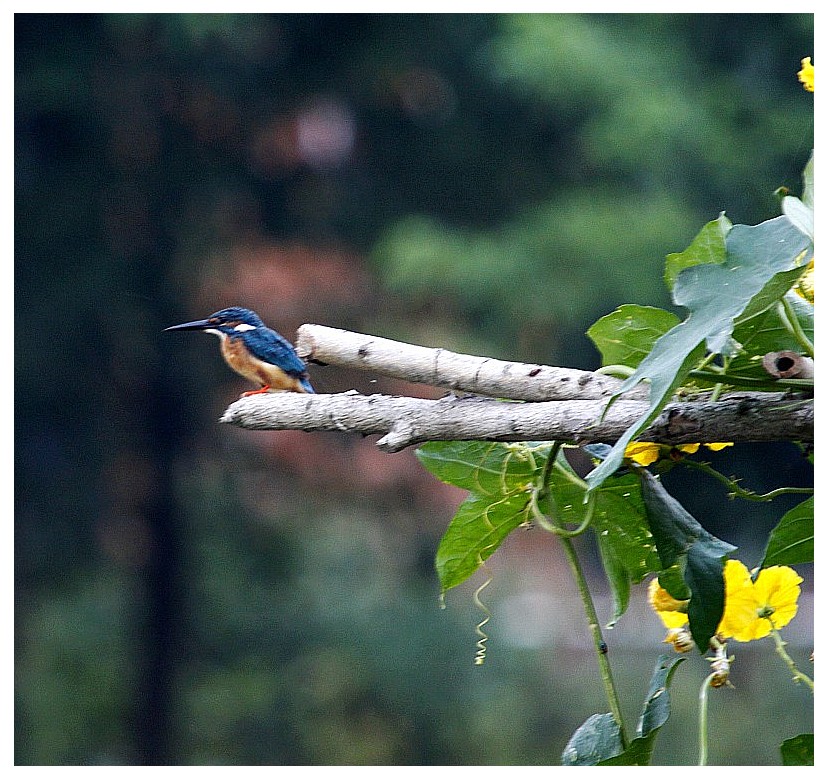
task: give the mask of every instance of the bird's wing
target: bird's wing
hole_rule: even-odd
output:
[[[276,365],[287,373],[298,376],[303,376],[306,372],[306,365],[298,356],[290,342],[273,330],[263,327],[259,327],[255,330],[247,333],[246,342],[251,353],[260,360]]]

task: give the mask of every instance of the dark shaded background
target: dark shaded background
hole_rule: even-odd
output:
[[[598,356],[583,334],[593,321],[623,302],[668,306],[661,275],[665,253],[682,250],[702,225],[723,210],[736,223],[756,223],[777,214],[776,186],[795,191],[812,143],[812,99],[795,81],[801,57],[812,54],[812,15],[15,15],[15,333],[16,400],[16,762],[24,764],[549,764],[584,717],[605,710],[580,608],[555,545],[538,531],[514,535],[488,565],[489,659],[483,668],[473,666],[475,610],[470,582],[439,611],[433,561],[437,542],[462,494],[430,479],[410,452],[382,455],[368,439],[323,434],[246,432],[216,424],[224,407],[248,387],[222,365],[212,337],[161,335],[162,328],[235,303],[253,308],[289,338],[306,321],[501,357],[593,368]],[[734,684],[712,700],[713,760],[727,764],[778,763],[777,742],[808,728],[812,704],[767,647],[752,643],[737,650]],[[708,529],[741,547],[743,561],[755,565],[770,528],[793,500],[763,506],[728,501],[717,484],[687,476],[667,482]],[[640,600],[609,637],[628,717],[634,718],[663,635]],[[716,455],[719,466],[758,489],[810,483],[811,473],[793,446],[742,446]],[[674,695],[674,726],[659,740],[658,763],[695,761],[696,692],[706,665],[695,656],[679,672]],[[362,390],[435,396],[428,389],[330,368],[311,368],[318,391]],[[798,660],[809,654],[811,603],[786,632]],[[593,557],[594,588],[604,591]]]

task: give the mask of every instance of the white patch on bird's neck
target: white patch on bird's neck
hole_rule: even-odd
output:
[[[210,328],[204,330],[204,332],[215,335],[222,339],[229,337],[225,333],[217,329]]]
[[[254,330],[257,328],[256,326],[241,322],[234,326],[234,332],[246,332]]]

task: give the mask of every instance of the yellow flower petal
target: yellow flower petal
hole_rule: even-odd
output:
[[[814,305],[814,258],[812,258],[807,265],[807,268],[798,281],[794,289],[798,294],[810,303]]]
[[[675,630],[687,624],[688,618],[686,611],[689,601],[678,600],[674,598],[664,589],[660,585],[656,577],[650,581],[648,589],[648,601],[651,607],[655,610],[665,627],[671,630]]]
[[[747,636],[743,637],[757,619],[757,604],[749,571],[739,560],[729,559],[724,567],[725,593],[725,609],[716,633],[724,637],[734,637],[739,640],[747,641],[753,638]]]
[[[723,449],[735,445],[731,442],[719,442],[717,443],[711,443],[703,444],[712,451],[718,451]]]
[[[696,443],[691,443],[689,444],[684,444],[677,446],[678,450],[688,454],[694,454],[699,448],[700,444]]]
[[[802,578],[791,568],[786,566],[776,566],[763,569],[754,583],[747,568],[738,560],[728,560],[724,570],[725,586],[725,610],[717,631],[720,635],[744,642],[764,638],[774,629],[781,629],[795,616]]]
[[[657,461],[660,455],[660,448],[659,444],[647,442],[632,442],[627,445],[624,453],[624,457],[632,460],[645,467]]]
[[[811,57],[806,57],[801,60],[802,69],[797,74],[799,82],[801,82],[805,90],[810,92],[814,92],[814,67],[811,63]]]
[[[761,570],[753,585],[756,597],[761,606],[763,615],[762,620],[771,622],[773,628],[780,629],[790,622],[797,612],[800,585],[803,580],[792,568],[785,566],[774,566]]]

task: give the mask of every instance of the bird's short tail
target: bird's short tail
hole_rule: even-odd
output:
[[[309,393],[316,393],[309,381],[307,377],[301,377],[299,380],[304,392]]]

